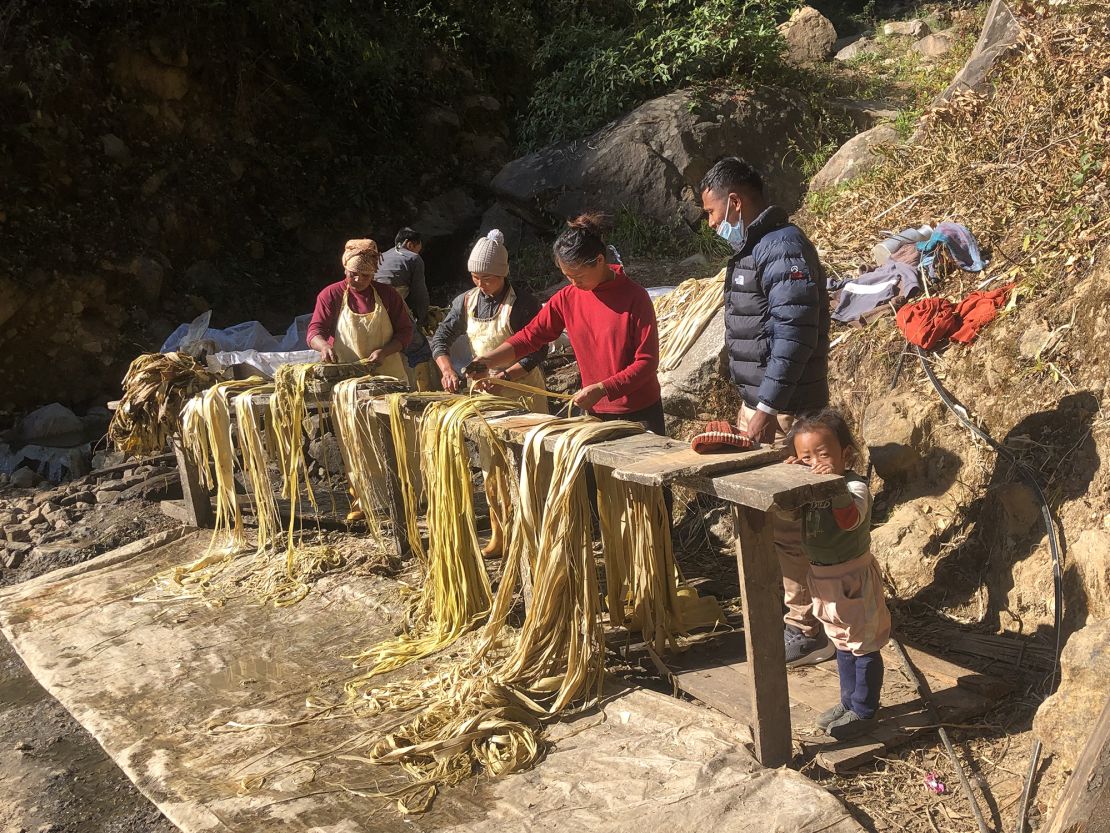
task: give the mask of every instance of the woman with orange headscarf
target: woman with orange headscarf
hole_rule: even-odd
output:
[[[393,287],[373,280],[381,257],[374,240],[356,239],[347,242],[342,258],[345,279],[329,285],[318,294],[314,311],[307,333],[308,345],[320,353],[321,360],[327,362],[352,362],[365,359],[378,364],[378,373],[406,381],[407,377],[400,353],[409,343],[413,335],[413,324],[404,302]]]

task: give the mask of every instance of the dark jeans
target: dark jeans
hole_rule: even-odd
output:
[[[667,436],[666,431],[664,411],[660,400],[653,404],[637,411],[625,413],[598,413],[594,415],[602,421],[624,420],[639,423],[646,430],[661,436]]]
[[[602,421],[610,421],[623,420],[639,423],[645,430],[663,437],[667,436],[665,422],[665,417],[661,400],[643,409],[626,413],[599,413],[594,415]],[[669,487],[664,487],[663,494],[669,520],[673,518],[673,493]],[[591,497],[591,504],[596,518],[597,512],[594,482],[591,470],[588,481]]]
[[[866,720],[873,717],[879,705],[884,672],[884,664],[880,651],[858,656],[846,651],[837,650],[836,654],[841,693],[841,704]]]

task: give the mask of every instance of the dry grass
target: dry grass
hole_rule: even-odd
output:
[[[1037,0],[1016,5],[1024,29],[1019,45],[996,66],[991,78],[994,89],[986,94],[964,92],[924,113],[916,141],[891,150],[885,162],[868,177],[830,195],[814,198],[802,220],[833,270],[847,272],[868,261],[869,247],[887,231],[946,219],[967,225],[994,255],[992,271],[1023,282],[1073,281],[1093,264],[1095,244],[1110,222],[1110,194],[1105,179],[1110,167],[1110,11],[1106,4],[1078,0]]]

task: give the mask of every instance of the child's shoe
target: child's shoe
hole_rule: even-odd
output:
[[[869,727],[874,718],[863,718],[851,710],[845,710],[841,716],[827,725],[826,732],[836,740],[845,740],[859,735]]]
[[[792,625],[786,625],[784,631],[784,640],[785,656],[787,667],[795,667],[815,664],[829,660],[835,655],[836,649],[823,630],[819,630],[816,636],[808,637]]]
[[[829,725],[843,716],[849,710],[839,703],[820,714],[815,724],[823,731],[827,731]]]

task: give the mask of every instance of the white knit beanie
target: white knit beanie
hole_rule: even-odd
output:
[[[479,239],[475,244],[469,256],[467,267],[471,273],[480,274],[484,273],[508,278],[509,272],[509,266],[508,253],[505,245],[504,236],[500,230],[494,228],[486,236]]]

